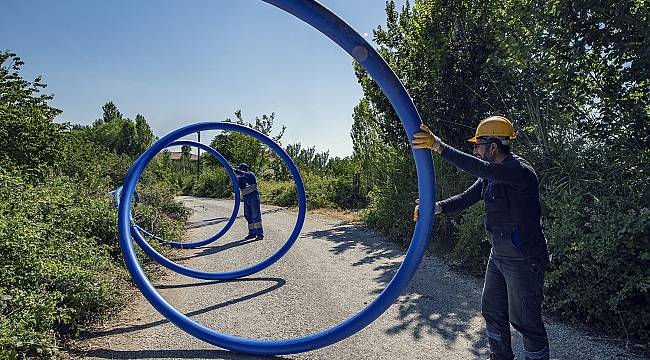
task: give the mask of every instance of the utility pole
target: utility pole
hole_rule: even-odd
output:
[[[197,177],[200,176],[200,171],[201,167],[200,165],[201,161],[200,154],[200,148],[197,147]],[[197,132],[198,141],[200,144],[201,140],[201,135],[200,130],[199,132]]]

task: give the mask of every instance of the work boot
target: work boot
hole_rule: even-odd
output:
[[[254,234],[248,234],[245,238],[246,240],[256,238],[256,235]]]
[[[265,237],[264,236],[263,234],[259,234],[256,236],[256,240],[261,240]]]

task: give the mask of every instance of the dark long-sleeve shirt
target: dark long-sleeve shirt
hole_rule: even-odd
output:
[[[484,180],[508,184],[517,190],[522,191],[529,189],[537,191],[537,178],[531,166],[522,159],[509,156],[501,163],[488,162],[471,155],[462,152],[450,146],[446,145],[442,153],[442,157],[462,170],[480,178],[464,192],[439,202],[443,213],[456,212],[467,208],[476,203],[482,199]]]
[[[515,155],[509,155],[500,163],[484,161],[476,157],[459,151],[447,145],[441,154],[443,158],[461,169],[479,178],[465,192],[439,202],[443,213],[459,211],[465,209],[481,200],[485,201],[485,228],[488,233],[495,255],[519,259],[542,254],[548,255],[546,243],[541,226],[541,209],[538,186],[538,180],[533,168],[527,161]]]

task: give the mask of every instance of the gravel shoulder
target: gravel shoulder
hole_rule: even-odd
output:
[[[227,334],[258,339],[286,339],[303,336],[332,327],[359,312],[381,292],[401,264],[406,250],[363,226],[321,215],[308,215],[298,241],[282,259],[268,269],[245,278],[229,282],[196,280],[170,272],[154,281],[159,292],[176,308],[201,324]],[[87,336],[74,344],[73,358],[102,359],[319,359],[483,359],[487,357],[483,320],[480,313],[481,280],[457,273],[435,257],[425,257],[409,287],[381,317],[354,336],[325,348],[299,354],[271,357],[248,356],[215,347],[190,336],[166,320],[135,289],[126,308],[113,318],[89,332]],[[278,207],[263,205],[264,240],[243,240],[247,232],[246,222],[241,215],[227,234],[214,243],[198,249],[179,251],[174,260],[186,266],[209,271],[225,271],[250,266],[268,257],[286,240],[294,225],[297,214]],[[627,354],[623,348],[587,335],[581,330],[547,318],[552,359],[645,359]],[[218,231],[229,219],[233,201],[182,197],[181,201],[194,210],[186,236],[188,241],[204,239]],[[520,337],[513,330],[516,353],[522,353]]]

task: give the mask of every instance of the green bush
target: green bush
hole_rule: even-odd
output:
[[[195,183],[195,176],[193,175],[187,175],[182,177],[181,182],[181,194],[184,195],[192,195],[192,193]]]
[[[324,208],[357,209],[368,203],[368,197],[359,193],[357,188],[353,186],[351,181],[337,178],[333,176],[320,176],[308,174],[303,177],[306,193],[307,209]],[[262,202],[279,206],[297,206],[297,191],[294,181],[282,181],[278,182],[263,180],[259,180],[258,185]]]
[[[3,174],[0,181],[0,261],[3,265],[0,276],[0,346],[7,354],[31,357],[51,357],[56,355],[56,339],[59,335],[74,333],[79,325],[92,319],[100,312],[115,303],[117,286],[124,278],[124,271],[111,255],[119,251],[117,240],[110,229],[116,227],[105,224],[105,219],[113,219],[110,200],[85,191],[64,177],[49,178],[46,184],[30,185],[20,183],[16,174]]]
[[[184,226],[188,220],[191,213],[189,209],[174,199],[174,193],[175,187],[165,182],[159,182],[151,184],[146,184],[139,188],[140,204],[134,208],[134,217],[139,225],[160,237],[167,239],[180,239],[184,233]]]
[[[474,274],[482,274],[485,270],[491,247],[487,240],[487,236],[482,222],[484,209],[484,202],[480,202],[467,210],[461,217],[456,236],[456,241],[451,256],[457,266]]]
[[[70,177],[83,184],[89,189],[96,189],[104,191],[110,191],[120,186],[133,161],[133,159],[126,155],[122,155],[111,152],[102,145],[98,144],[92,142],[92,137],[88,128],[73,128],[71,131],[64,133],[65,145],[65,159],[60,162],[59,166],[61,173]]]
[[[258,183],[258,188],[260,193],[261,201],[264,203],[286,207],[297,206],[297,191],[294,183],[290,181],[283,181],[279,182],[260,180]]]
[[[362,193],[358,185],[354,184],[352,180],[348,178],[335,178],[334,191],[332,201],[338,208],[355,210],[366,207],[369,203],[370,199],[366,194]]]
[[[111,198],[104,191],[90,190],[81,184],[65,176],[50,176],[43,183],[31,184],[22,180],[18,174],[0,173],[0,263],[4,264],[0,270],[0,342],[1,356],[10,358],[18,356],[48,358],[57,356],[57,343],[61,336],[75,335],[80,325],[96,318],[104,310],[116,305],[119,297],[118,291],[127,285],[128,275],[123,267],[117,235],[116,214]],[[136,218],[152,226],[148,229],[165,238],[177,240],[182,233],[189,213],[187,209],[173,200],[173,196],[166,185],[142,187],[142,202],[136,209]]]
[[[546,234],[553,257],[552,269],[547,278],[547,306],[553,311],[598,324],[609,330],[627,334],[647,344],[650,339],[650,250],[650,208],[638,206],[633,199],[610,198],[589,201],[588,197],[570,196],[549,199],[549,205],[552,210],[547,222]]]
[[[333,200],[333,196],[335,192],[336,179],[332,177],[322,177],[314,175],[305,175],[304,180],[307,202],[307,206],[309,209],[322,208],[336,208],[335,204]]]
[[[201,173],[194,183],[192,191],[192,195],[200,197],[221,198],[228,198],[232,197],[233,190],[232,181],[225,169],[221,168],[217,168],[217,169]]]
[[[402,243],[407,243],[410,239],[414,225],[412,219],[417,193],[417,177],[411,156],[401,152],[394,152],[384,157],[384,166],[392,171],[385,172],[383,181],[379,182],[370,193],[371,202],[364,214],[364,220],[368,225],[381,231],[389,237]]]

